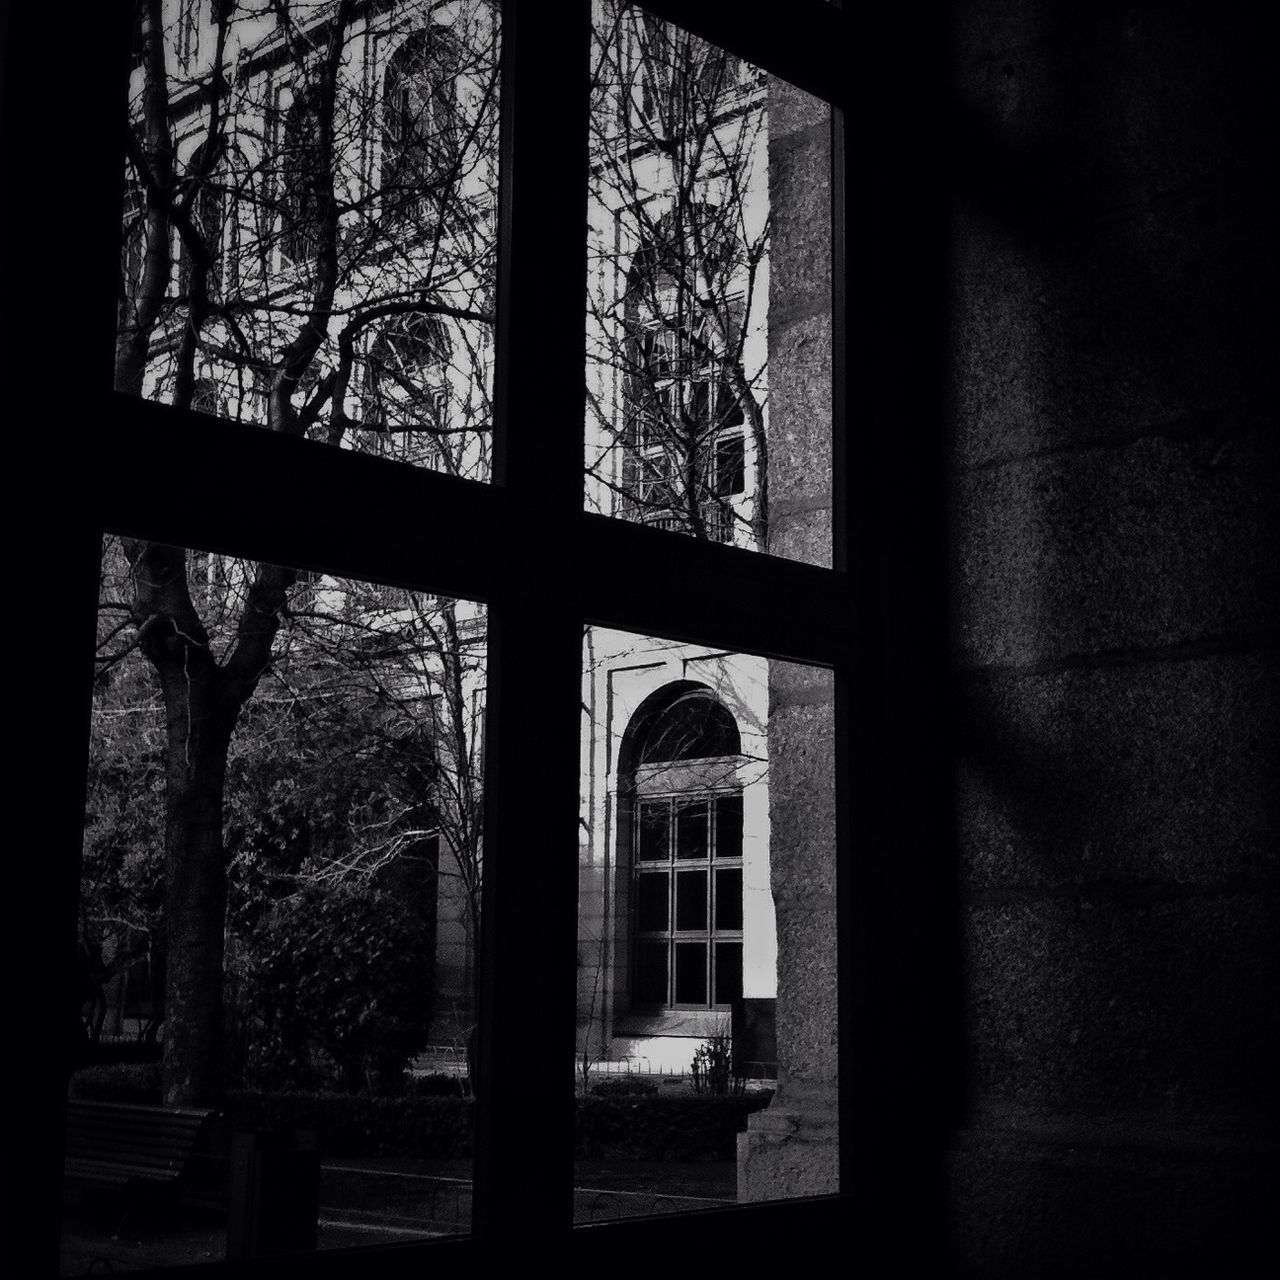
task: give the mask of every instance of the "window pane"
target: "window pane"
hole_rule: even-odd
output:
[[[584,640],[578,954],[578,1143],[575,1206],[580,1221],[836,1190],[836,960],[834,902],[835,840],[831,687],[829,673],[810,667],[604,628],[591,628]],[[695,1108],[703,1098],[734,1113],[737,1132],[695,1151],[669,1126],[670,1098]],[[666,749],[674,710],[696,703],[732,755],[686,755]],[[621,1096],[630,1118],[624,1133],[616,1124]]]
[[[715,822],[716,826],[715,847],[715,855],[718,860],[726,860],[742,857],[742,832],[743,812],[741,794],[730,796],[718,796],[715,801]]]
[[[636,928],[641,931],[667,931],[669,920],[669,874],[665,873],[645,873],[637,879]]]
[[[676,803],[677,856],[682,859],[705,859],[708,855],[708,806],[705,800],[682,801]]]
[[[679,942],[675,944],[676,964],[676,977],[675,1000],[677,1004],[694,1004],[705,1005],[707,1001],[707,945],[703,943]]]
[[[743,926],[742,891],[742,872],[740,868],[718,868],[715,872],[715,911],[714,926],[717,931],[726,930],[740,930]]]
[[[468,1065],[481,873],[482,783],[479,728],[484,704],[486,623],[482,605],[152,543],[108,537],[104,549],[79,911],[84,1066],[71,1077],[68,1116],[70,1167],[63,1225],[64,1271],[117,1270],[243,1255],[269,1239],[321,1249],[469,1230],[472,1123]],[[180,1162],[184,1194],[168,1213],[130,1215],[128,1232],[117,1230],[126,1205],[108,1175],[129,1176],[130,1160],[164,1148]],[[239,626],[249,607],[279,623],[273,635],[251,634]],[[186,1131],[171,1107],[210,1113]],[[429,1126],[411,1120],[425,1105],[435,1117]],[[249,1184],[263,1177],[260,1205]]]
[[[641,942],[637,949],[636,999],[639,1004],[664,1004],[668,997],[668,978],[667,973],[668,943]]]
[[[706,930],[708,926],[708,898],[707,871],[680,871],[676,878],[676,929],[681,931],[694,930]]]
[[[496,8],[485,0],[348,7],[340,29],[330,7],[199,5],[173,0],[162,5],[162,30],[138,33],[164,59],[142,58],[131,75],[130,122],[137,145],[126,169],[116,370],[116,389],[481,481],[489,474],[496,189],[498,38]],[[338,58],[315,56],[333,40]]]
[[[591,129],[586,456],[588,509],[706,540],[829,565],[831,532],[831,252],[829,108],[786,83],[623,0],[596,0]]]
[[[641,802],[637,856],[640,861],[660,861],[669,858],[669,835],[670,803],[666,800],[655,802]]]
[[[727,1004],[740,999],[742,994],[742,944],[731,942],[716,942],[715,947],[715,1001],[720,1004]]]

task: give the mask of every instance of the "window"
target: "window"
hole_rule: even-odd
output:
[[[361,426],[383,437],[383,454],[408,460],[426,458],[439,469],[456,474],[464,473],[465,461],[457,446],[462,438],[449,436],[449,367],[452,342],[441,318],[418,311],[391,318],[372,338],[365,361]]]
[[[443,30],[434,25],[411,35],[391,55],[383,78],[381,187],[384,216],[394,224],[415,227],[438,206],[444,189],[453,182],[460,155],[460,127],[457,96],[462,55]]]
[[[312,262],[320,242],[322,219],[325,215],[325,184],[318,139],[318,120],[304,93],[299,91],[285,113],[282,128],[280,159],[282,175],[281,211],[281,252],[286,260],[297,267]]]
[[[742,992],[742,802],[740,793],[695,792],[666,795],[641,794],[636,806],[634,849],[635,952],[633,1002],[636,1007],[727,1008]]]
[[[570,1035],[577,867],[556,852],[572,848],[576,836],[581,633],[584,620],[698,638],[734,650],[841,668],[852,659],[844,574],[743,553],[709,539],[688,542],[674,573],[669,539],[661,529],[628,526],[583,512],[582,420],[587,38],[584,6],[543,6],[537,23],[520,22],[504,32],[504,197],[494,376],[494,485],[482,485],[280,433],[234,430],[162,404],[105,392],[90,419],[113,427],[85,435],[82,471],[95,479],[73,518],[97,529],[125,529],[159,541],[490,602],[486,774],[486,917],[480,957],[484,1086],[477,1114],[476,1234],[486,1240],[563,1238],[570,1229],[572,1095],[563,1057]],[[665,793],[669,876],[688,874],[703,885],[671,900],[671,946],[702,947],[672,961],[674,996],[705,988],[709,1002],[734,986],[731,951],[717,967],[714,947],[733,945],[733,789]],[[840,81],[818,55],[843,28],[841,15],[822,5],[804,8],[792,34],[754,25],[710,31],[718,40],[836,97]],[[291,104],[285,122],[284,251],[295,264],[312,254],[319,210],[310,182],[310,112],[304,100]],[[689,364],[680,404],[708,404],[693,417],[731,439],[715,369]],[[730,445],[701,463],[709,496],[735,498],[737,451]],[[796,1206],[792,1223],[830,1223],[848,1206]],[[691,363],[699,330],[691,322],[671,349],[676,360]],[[737,1238],[751,1215],[722,1228],[712,1219],[706,1239]],[[102,213],[114,237],[121,211],[114,193]],[[527,1152],[538,1151],[539,1178],[529,1179]],[[655,1239],[679,1226],[640,1224]],[[707,902],[701,932],[692,926],[702,894]],[[115,269],[103,271],[108,311]],[[95,80],[106,99],[110,79]],[[370,1274],[362,1258],[351,1273]]]
[[[705,689],[656,694],[659,710],[640,710],[639,740],[632,745],[635,763],[629,782],[633,821],[631,840],[633,981],[631,994],[633,1008],[728,1009],[742,994],[743,934],[743,802],[738,776],[740,737],[730,711]]]
[[[753,402],[742,368],[745,302],[733,286],[734,251],[715,209],[703,204],[691,210],[673,208],[655,222],[652,241],[637,254],[628,277],[626,303],[628,334],[625,384],[628,444],[625,471],[628,498],[641,522],[678,529],[719,542],[733,542],[735,510],[729,499],[745,490],[743,422],[745,405]]]

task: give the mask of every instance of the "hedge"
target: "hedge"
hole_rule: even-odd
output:
[[[318,1130],[324,1152],[336,1156],[468,1157],[474,1149],[473,1100],[460,1096],[410,1096],[379,1098],[362,1095],[237,1091],[228,1094],[225,1107],[234,1128],[305,1128]],[[575,1098],[576,1154],[579,1158],[660,1161],[726,1161],[735,1158],[736,1135],[745,1129],[749,1114],[766,1106],[773,1094],[767,1091],[738,1095],[658,1094],[600,1095]],[[119,1064],[82,1069],[72,1077],[72,1097],[118,1101],[159,1102],[159,1064]]]
[[[690,1094],[624,1097],[592,1096],[577,1099],[575,1153],[579,1158],[672,1161],[734,1160],[736,1153],[736,1136],[746,1128],[748,1114],[766,1107],[773,1093],[765,1091],[740,1095],[712,1096]]]

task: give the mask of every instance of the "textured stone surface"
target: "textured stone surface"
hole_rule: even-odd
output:
[[[1275,623],[1280,592],[1275,556],[1276,508],[1263,477],[1280,473],[1280,433],[1261,422],[1257,429],[1224,442],[1143,438],[1126,444],[1014,461],[957,476],[954,523],[956,643],[964,659],[979,664],[1026,664],[1131,646],[1161,646],[1251,632]]]
[[[1275,82],[1268,43],[1248,10],[1177,2],[1159,6],[1064,6],[992,0],[953,9],[955,116],[951,317],[953,653],[960,665],[956,816],[966,943],[964,1023],[969,1047],[971,1113],[952,1143],[948,1212],[956,1260],[979,1276],[1255,1274],[1258,1258],[1274,1259],[1276,1016],[1280,711],[1277,705],[1277,425],[1275,413]]]
[[[1258,1112],[1280,1071],[1275,1052],[1280,1017],[1268,995],[1280,987],[1280,967],[1273,931],[1277,902],[1274,894],[1230,893],[1133,901],[1105,892],[1003,902],[971,908],[967,934],[969,997],[967,1017],[976,1087],[983,1093],[1086,1110],[1166,1107],[1170,1110],[1221,1109],[1252,1102]]]
[[[1133,886],[1247,886],[1275,882],[1277,799],[1258,783],[1280,762],[1280,654],[1273,651],[972,679],[965,688],[965,726],[957,783],[957,822],[967,883],[971,892],[1089,889],[1105,883]]]

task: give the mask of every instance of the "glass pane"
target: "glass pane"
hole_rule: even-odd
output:
[[[705,859],[708,855],[708,806],[705,800],[677,801],[675,808],[677,831],[677,856],[682,859]]]
[[[670,801],[664,800],[655,802],[641,802],[637,858],[642,861],[664,861],[669,858],[669,833]]]
[[[70,1079],[63,1268],[67,1275],[232,1257],[283,1247],[324,1248],[469,1231],[472,1125],[468,1062],[482,865],[480,719],[484,711],[486,622],[482,605],[138,540],[105,539],[78,920],[84,999],[80,1065]],[[137,1175],[131,1164],[164,1149],[179,1165],[170,1211],[137,1212],[116,1183]],[[247,608],[272,620],[269,629],[241,629]]]
[[[640,931],[667,931],[669,920],[669,874],[663,873],[644,873],[637,880],[636,928]]]
[[[738,868],[718,868],[715,872],[715,907],[714,926],[716,930],[740,930],[743,926],[742,871]]]
[[[497,156],[498,11],[485,0],[406,0],[393,6],[243,6],[163,0],[159,28],[151,30],[150,6],[135,6],[143,55],[132,73],[129,122],[136,145],[126,166],[115,383],[118,390],[482,481],[489,473]]]
[[[703,943],[679,942],[675,944],[676,962],[676,979],[675,1000],[677,1004],[692,1004],[705,1005],[708,1001],[706,968],[707,962],[707,945]]]
[[[728,1004],[742,997],[742,944],[733,942],[716,942],[715,947],[715,1001],[719,1004]]]
[[[582,1221],[836,1190],[836,959],[834,904],[835,841],[831,688],[828,672],[765,658],[594,627],[584,640],[578,956],[576,1215]],[[687,758],[651,748],[671,724],[667,711],[690,700],[692,689],[732,730],[716,737],[735,748],[732,756]],[[657,848],[643,844],[649,811],[677,823],[677,837]],[[683,855],[697,830],[700,862]],[[715,1130],[707,1117],[715,1110],[733,1121]]]
[[[741,795],[718,796],[715,801],[715,855],[718,860],[724,860],[740,858],[742,854],[742,841],[743,803]]]
[[[819,564],[831,563],[831,249],[829,107],[786,83],[623,0],[596,0],[591,123],[586,454],[588,509],[689,536]]]
[[[664,1004],[668,997],[668,979],[667,964],[669,947],[667,943],[641,942],[637,949],[636,1000],[642,1004]]]
[[[676,879],[676,929],[681,931],[696,930],[706,930],[708,926],[708,873],[702,870],[678,872]]]

